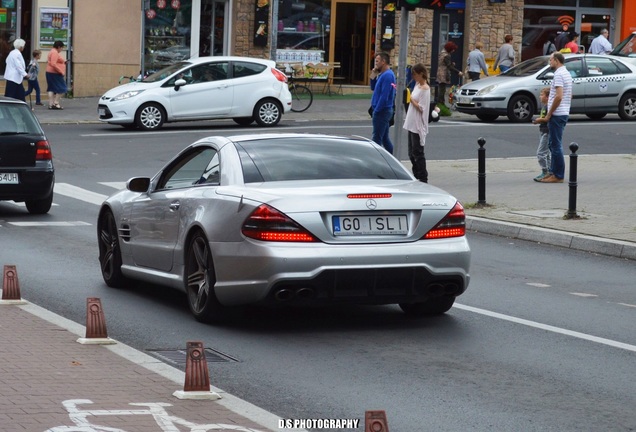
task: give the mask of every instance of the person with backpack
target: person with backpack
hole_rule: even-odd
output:
[[[41,101],[41,92],[38,79],[39,73],[39,60],[41,56],[41,51],[37,49],[32,52],[32,59],[28,66],[27,71],[27,77],[28,87],[25,96],[29,96],[35,89],[36,101],[36,105],[43,105]]]

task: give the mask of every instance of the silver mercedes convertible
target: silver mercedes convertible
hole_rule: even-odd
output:
[[[109,196],[99,211],[97,230],[101,271],[107,286],[122,287],[138,280],[185,290],[193,316],[202,323],[225,319],[234,307],[243,305],[398,304],[405,313],[415,316],[443,314],[451,308],[457,296],[463,293],[469,284],[470,247],[465,236],[465,212],[458,200],[441,189],[415,180],[406,168],[384,149],[366,138],[299,134],[270,134],[204,138],[186,147],[153,177],[134,177],[127,182],[126,189]]]

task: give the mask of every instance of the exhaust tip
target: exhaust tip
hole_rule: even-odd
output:
[[[307,287],[305,288],[301,288],[296,291],[296,295],[300,298],[305,299],[313,298],[315,294],[314,290],[311,288]]]
[[[291,290],[287,289],[280,289],[274,294],[274,298],[278,301],[285,301],[289,300],[294,297],[295,293]]]

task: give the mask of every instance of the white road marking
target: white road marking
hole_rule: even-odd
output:
[[[540,288],[546,288],[551,287],[551,285],[540,283],[526,283],[526,285],[527,285]]]
[[[99,184],[106,186],[111,187],[117,190],[121,190],[126,188],[126,182],[99,182]]]
[[[40,221],[27,221],[25,222],[8,222],[8,224],[16,226],[28,227],[45,226],[67,227],[76,226],[91,226],[91,224],[86,222],[80,221],[61,221],[57,222],[51,221],[52,222]]]
[[[635,308],[636,308],[636,305],[634,304],[621,303],[617,303],[617,304],[628,307]]]
[[[571,296],[572,295],[583,297],[598,297],[598,295],[586,293],[584,293],[570,292]]]
[[[56,183],[54,187],[54,193],[57,194],[66,196],[97,205],[101,205],[108,196],[97,193],[75,186],[65,183]]]
[[[551,332],[577,338],[612,347],[634,352],[636,352],[636,346],[579,332],[569,330],[528,320],[523,319],[490,311],[456,303],[453,307],[464,310],[498,319],[515,323]]]

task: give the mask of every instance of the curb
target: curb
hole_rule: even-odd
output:
[[[629,242],[601,238],[593,236],[550,229],[503,221],[497,221],[481,217],[466,216],[466,228],[471,231],[552,245],[582,251],[616,257],[625,259],[636,260],[636,244]]]

